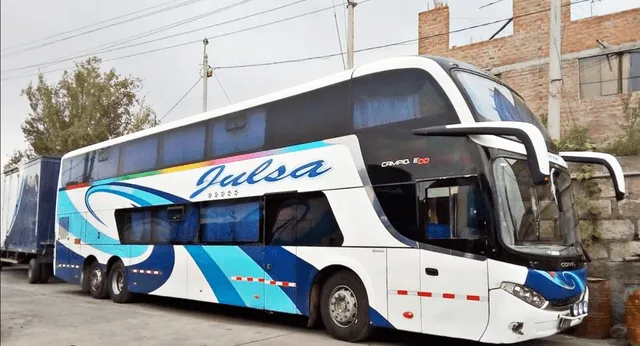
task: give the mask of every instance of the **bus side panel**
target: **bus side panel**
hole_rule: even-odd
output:
[[[65,282],[80,284],[80,276],[84,261],[82,254],[83,246],[80,240],[84,233],[86,224],[82,213],[73,213],[69,214],[62,214],[58,215],[58,233],[56,237],[54,267],[54,275]]]
[[[420,278],[420,256],[419,249],[409,248],[391,248],[387,250],[387,274],[388,304],[389,314],[388,319],[397,329],[419,333],[422,331],[421,314],[421,299],[425,299],[420,294],[421,283]],[[406,313],[412,313],[413,318],[404,317]]]

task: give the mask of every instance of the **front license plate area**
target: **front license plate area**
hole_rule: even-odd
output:
[[[570,319],[563,318],[561,317],[558,324],[558,329],[562,330],[567,328],[570,327],[571,321]]]

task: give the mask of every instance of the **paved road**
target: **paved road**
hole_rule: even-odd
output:
[[[232,346],[249,345],[282,346],[303,344],[307,346],[326,346],[352,345],[337,341],[325,335],[323,330],[311,330],[304,327],[305,320],[298,317],[275,315],[255,311],[160,297],[140,297],[132,304],[115,304],[108,300],[96,300],[80,292],[77,286],[56,282],[43,285],[29,285],[26,281],[26,271],[21,268],[3,268],[0,279],[1,337],[3,346],[61,345],[65,346],[124,345],[201,345]],[[419,345],[455,343],[462,345],[479,345],[475,343],[461,343],[456,340],[428,337],[407,333],[379,330],[368,344],[373,345]],[[522,346],[581,345],[608,345],[602,342],[592,343],[559,336],[551,339],[521,344]]]

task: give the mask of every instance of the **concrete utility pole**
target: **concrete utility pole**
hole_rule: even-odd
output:
[[[560,139],[561,113],[562,72],[561,71],[561,0],[551,0],[550,17],[550,30],[549,53],[549,90],[548,113],[548,131],[552,139]]]
[[[354,9],[357,5],[356,1],[351,0],[347,0],[348,19],[347,38],[347,68],[351,70],[354,66]]]
[[[207,38],[206,37],[203,41],[204,46],[203,61],[203,70],[202,74],[203,82],[203,112],[207,112],[207,82],[209,75],[208,55],[206,51],[208,43],[209,43]]]

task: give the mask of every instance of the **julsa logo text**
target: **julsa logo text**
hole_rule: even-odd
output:
[[[252,172],[225,173],[225,165],[216,166],[210,169],[199,178],[196,184],[197,190],[191,194],[190,198],[194,198],[198,196],[208,188],[214,186],[226,187],[231,186],[236,187],[245,184],[253,185],[263,181],[268,183],[280,181],[287,178],[298,179],[305,177],[311,178],[315,178],[322,175],[331,170],[331,167],[326,166],[324,160],[318,160],[301,165],[291,169],[283,164],[278,166],[272,165],[273,161],[271,158],[258,165]]]

